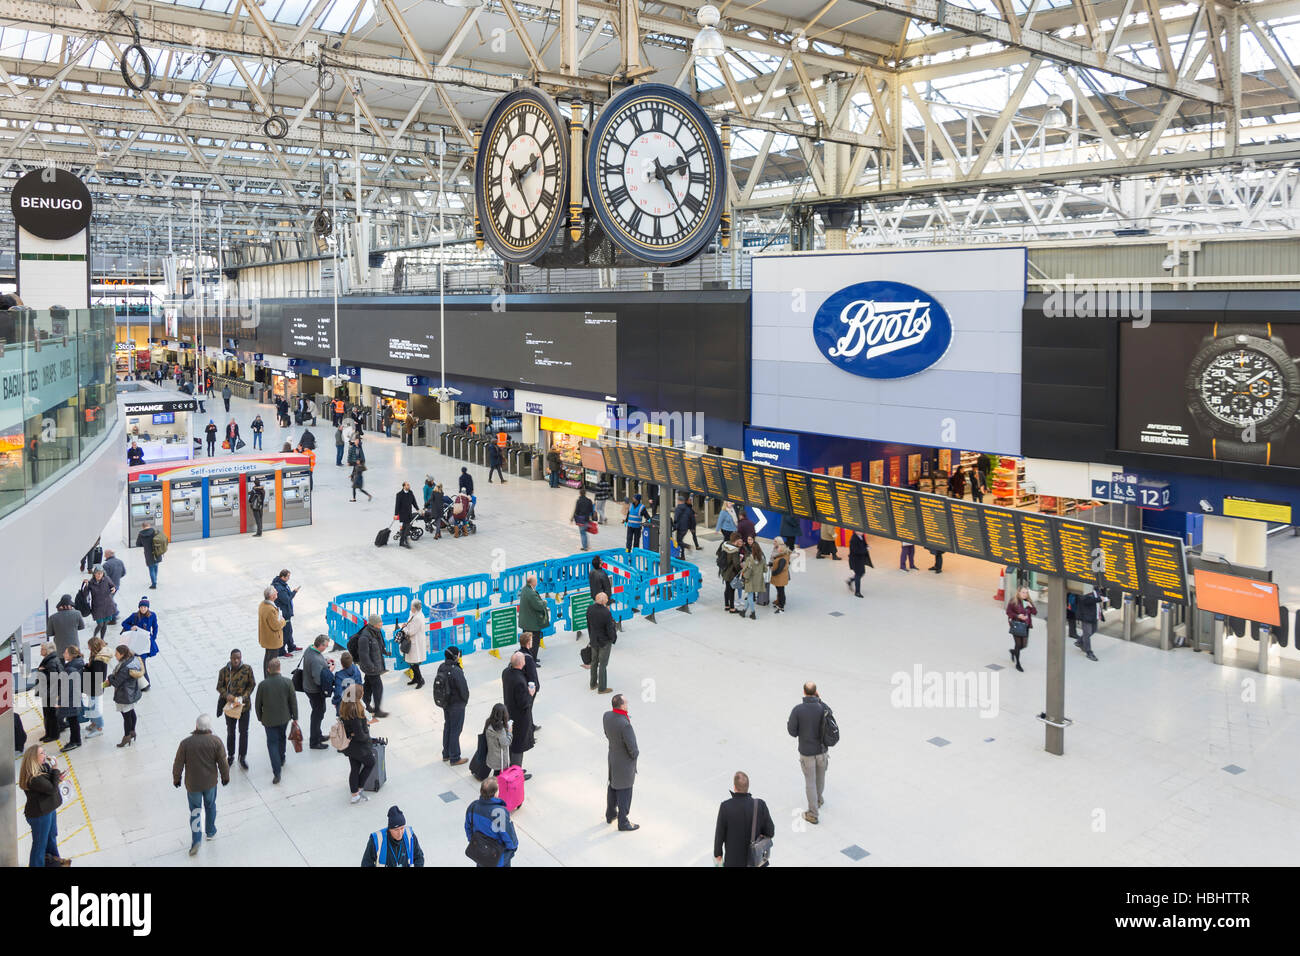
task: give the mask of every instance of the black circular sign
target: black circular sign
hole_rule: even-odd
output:
[[[65,170],[48,167],[29,172],[18,180],[12,191],[10,204],[16,223],[32,234],[43,239],[56,240],[66,239],[87,228],[91,219],[92,201],[88,189],[74,174]]]

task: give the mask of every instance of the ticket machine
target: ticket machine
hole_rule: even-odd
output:
[[[202,478],[170,481],[170,532],[168,536],[171,542],[203,538],[203,500]]]
[[[291,527],[311,524],[311,472],[309,468],[285,468],[282,473],[282,485],[281,520],[278,527]]]
[[[155,528],[161,529],[163,521],[163,498],[162,483],[158,481],[141,482],[131,482],[128,491],[128,500],[127,517],[128,522],[127,537],[128,546],[134,546],[138,534],[143,528],[145,520],[152,522]]]
[[[239,533],[241,504],[240,495],[240,481],[238,475],[208,478],[208,536],[215,536]]]

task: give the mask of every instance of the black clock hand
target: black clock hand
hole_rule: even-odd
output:
[[[689,163],[684,157],[679,157],[677,163],[670,167],[665,168],[664,173],[669,174],[685,171],[688,167]]]

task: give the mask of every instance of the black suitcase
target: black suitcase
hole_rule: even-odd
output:
[[[386,781],[385,751],[387,746],[383,743],[377,741],[373,743],[375,762],[363,785],[365,790],[371,792],[378,792]]]
[[[382,547],[388,544],[391,534],[391,528],[385,528],[376,535],[375,544],[378,547]]]

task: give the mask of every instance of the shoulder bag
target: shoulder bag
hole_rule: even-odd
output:
[[[772,839],[766,836],[758,837],[757,832],[757,824],[758,798],[750,797],[754,803],[751,830],[751,836],[748,849],[748,866],[753,867],[764,867],[768,865],[772,846]]]

